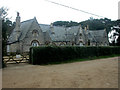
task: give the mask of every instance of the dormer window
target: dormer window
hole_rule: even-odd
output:
[[[39,33],[38,34],[38,30],[33,30],[32,33],[34,37],[37,37]]]

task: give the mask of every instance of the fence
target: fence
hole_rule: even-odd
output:
[[[28,53],[24,53],[20,55],[17,55],[14,53],[15,54],[11,53],[10,55],[6,56],[3,57],[4,61],[6,64],[9,63],[18,63],[16,64],[23,63],[27,63],[29,59],[29,54]]]

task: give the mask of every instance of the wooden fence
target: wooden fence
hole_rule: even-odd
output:
[[[3,57],[4,61],[6,64],[9,63],[17,63],[15,64],[23,63],[27,63],[29,59],[29,55],[27,54],[24,54],[20,55],[11,55],[5,56]]]

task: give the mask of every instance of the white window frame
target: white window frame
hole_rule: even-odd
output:
[[[34,47],[40,46],[39,45],[38,41],[33,41],[32,44],[33,48]]]

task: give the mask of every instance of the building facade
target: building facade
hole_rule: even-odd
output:
[[[82,29],[81,25],[77,26],[69,27],[57,26],[53,26],[53,24],[49,25],[44,24],[40,24],[38,23],[36,18],[35,17],[32,19],[21,22],[19,13],[17,13],[16,21],[16,25],[9,38],[8,39],[7,51],[10,52],[28,52],[30,47],[35,46],[53,45],[59,46],[68,45],[88,46],[107,46],[109,45],[108,40],[107,34],[105,29],[103,30],[89,30],[88,28]]]

